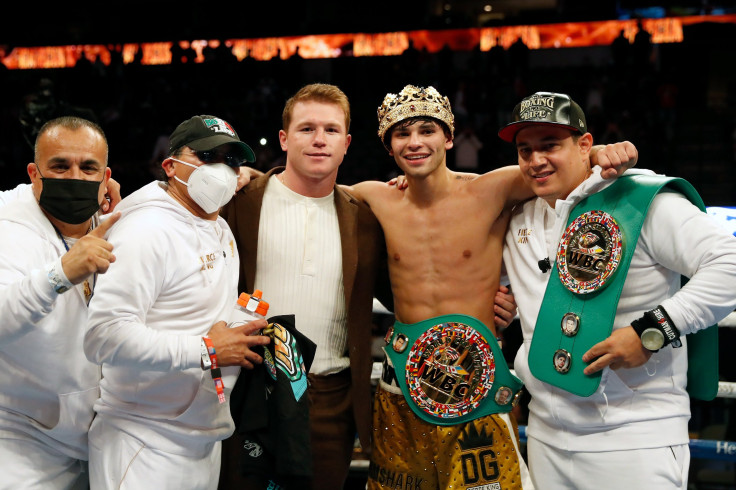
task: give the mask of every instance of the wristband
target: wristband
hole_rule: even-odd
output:
[[[221,372],[218,366],[216,352],[213,343],[209,337],[206,336],[202,338],[206,345],[211,364],[211,369],[210,371],[215,385],[219,403],[225,403],[224,386],[222,379]]]
[[[681,347],[680,333],[661,305],[657,306],[659,307],[645,313],[643,317],[632,322],[632,326],[641,339],[643,347],[653,352],[656,352],[663,347],[670,344],[674,347]]]
[[[211,363],[211,368],[214,369],[218,368],[217,362],[217,358],[215,349],[213,343],[209,337],[205,336],[203,340],[207,348],[208,355]]]
[[[61,258],[55,262],[47,266],[47,274],[49,282],[56,293],[61,294],[67,291],[73,287],[73,285],[68,279],[64,273],[61,263]]]
[[[207,370],[211,369],[212,365],[209,354],[207,345],[203,337],[201,343],[201,366],[203,370]]]

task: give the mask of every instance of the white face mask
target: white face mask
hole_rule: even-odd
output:
[[[189,196],[208,214],[214,213],[230,201],[236,191],[238,176],[234,169],[226,164],[222,163],[203,164],[199,166],[173,158],[170,158],[179,163],[196,168],[189,176],[188,182],[184,182],[176,176],[173,178],[188,187]]]

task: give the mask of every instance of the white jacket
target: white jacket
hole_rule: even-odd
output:
[[[12,189],[4,191],[0,191],[0,205],[7,204],[14,201],[27,193],[29,188],[31,188],[31,184],[20,184]]]
[[[200,367],[200,340],[218,320],[228,320],[237,299],[239,260],[232,233],[222,217],[214,221],[197,218],[165,192],[165,183],[152,182],[125,198],[116,209],[122,211],[122,217],[111,229],[109,241],[114,247],[116,261],[105,276],[100,276],[90,306],[88,330],[84,340],[84,349],[89,359],[102,365],[101,399],[94,405],[99,417],[142,440],[147,446],[174,453],[191,455],[209,450],[213,442],[227,438],[234,430],[227,403],[219,404],[212,377]],[[223,368],[224,380],[229,393],[240,368]]]
[[[37,203],[30,186],[24,186],[10,203],[0,208],[0,293],[0,424],[0,438],[15,430],[24,432],[67,455],[79,459],[87,460],[87,432],[94,414],[92,407],[99,394],[100,368],[85,358],[82,345],[87,319],[87,306],[80,285],[60,295],[54,291],[48,280],[46,266],[58,260],[66,251],[63,243]]]
[[[529,370],[528,354],[537,317],[551,272],[541,273],[538,260],[548,257],[554,262],[557,247],[571,210],[581,199],[608,186],[612,181],[602,180],[596,167],[593,175],[576,188],[565,200],[558,200],[554,209],[539,197],[514,210],[506,237],[504,262],[519,309],[524,341],[515,358],[515,369],[532,396],[527,434],[548,444],[571,451],[601,451],[659,447],[688,443],[689,398],[686,389],[687,357],[686,337],[681,348],[666,347],[653,354],[646,364],[638,368],[613,370],[605,367],[598,391],[585,399],[535,379]],[[726,316],[736,307],[736,239],[681,195],[673,192],[661,192],[654,199],[644,223],[622,292],[614,323],[614,329],[626,327],[646,311],[662,305],[683,336],[712,325]],[[680,290],[680,273],[692,279]],[[632,169],[629,173],[652,173]]]

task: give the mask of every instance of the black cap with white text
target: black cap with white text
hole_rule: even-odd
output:
[[[522,129],[530,125],[547,124],[567,128],[584,134],[588,131],[585,116],[580,106],[576,103],[566,94],[546,92],[537,92],[525,98],[515,106],[512,117],[513,121],[500,130],[498,134],[501,139],[508,142],[513,142],[517,133]]]

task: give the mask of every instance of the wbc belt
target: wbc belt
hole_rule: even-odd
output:
[[[465,315],[442,315],[414,324],[395,323],[387,332],[385,351],[395,370],[395,378],[403,395],[414,413],[423,420],[436,425],[454,425],[495,413],[510,412],[516,401],[523,383],[510,372],[503,356],[502,350],[491,331],[481,322],[473,317]]]
[[[582,200],[571,212],[567,227],[561,239],[534,332],[529,352],[529,366],[533,375],[543,381],[580,396],[591,396],[599,387],[602,371],[589,375],[582,373],[587,364],[582,361],[582,355],[594,345],[611,335],[619,299],[647,211],[656,194],[665,188],[680,192],[701,210],[705,209],[701,198],[690,184],[682,179],[648,175],[622,176],[605,189]],[[717,329],[709,328],[688,336],[688,392],[695,398],[712,399],[717,392]]]

